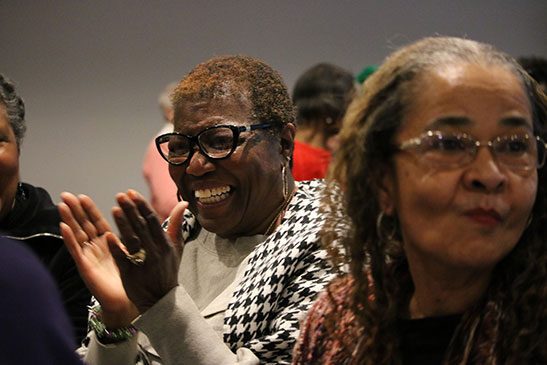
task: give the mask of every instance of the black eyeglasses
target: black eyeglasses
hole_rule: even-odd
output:
[[[202,154],[213,160],[219,160],[227,158],[234,152],[237,147],[240,133],[260,129],[267,129],[272,126],[269,122],[260,124],[240,126],[228,125],[219,125],[210,127],[203,130],[194,136],[190,136],[179,133],[169,133],[158,136],[155,141],[158,150],[162,157],[171,165],[181,165],[192,158],[196,144]]]

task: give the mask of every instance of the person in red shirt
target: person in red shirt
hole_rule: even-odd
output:
[[[352,73],[338,66],[327,63],[319,63],[306,71],[299,77],[294,87],[292,96],[297,112],[297,129],[293,157],[293,172],[295,179],[299,181],[325,177],[332,154],[337,150],[337,135],[340,128],[343,115],[355,91],[354,77]]]

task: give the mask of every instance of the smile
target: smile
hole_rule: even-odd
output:
[[[195,197],[200,203],[207,204],[217,203],[228,198],[230,194],[231,188],[230,186],[224,186],[210,189],[201,189],[194,192]]]

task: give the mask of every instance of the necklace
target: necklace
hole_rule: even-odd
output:
[[[266,236],[269,236],[276,229],[279,224],[286,210],[286,209],[290,202],[296,191],[296,186],[290,194],[289,194],[287,198],[281,205],[278,213],[269,225],[265,233]]]

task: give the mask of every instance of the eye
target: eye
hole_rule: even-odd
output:
[[[167,146],[169,155],[178,156],[178,155],[182,155],[188,153],[188,143],[185,139],[173,137],[168,141]]]
[[[233,132],[228,128],[220,128],[216,129],[213,129],[202,134],[199,138],[202,147],[209,151],[220,151],[229,150],[232,148],[233,140]]]
[[[429,137],[425,142],[423,147],[431,151],[447,153],[453,153],[462,152],[466,150],[471,142],[465,136],[448,134],[444,134],[436,133],[438,134],[429,135]]]
[[[521,154],[529,152],[531,150],[531,146],[530,139],[526,136],[512,135],[514,136],[500,137],[497,141],[497,151],[510,154]]]

